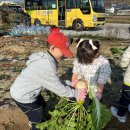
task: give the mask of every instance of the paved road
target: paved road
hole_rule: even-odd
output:
[[[104,28],[111,26],[116,27],[120,29],[126,29],[130,28],[130,24],[122,24],[110,23],[106,23],[104,26]]]
[[[62,30],[63,33],[70,36],[79,35],[88,35],[97,36],[97,35],[99,36],[111,38],[114,37],[122,39],[130,39],[130,24],[118,24],[110,23],[106,23],[105,25],[99,28],[93,29],[95,30],[82,31],[78,32],[80,31],[75,31],[69,30],[71,31],[66,30]]]

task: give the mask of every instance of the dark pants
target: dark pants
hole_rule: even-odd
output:
[[[125,115],[128,110],[128,106],[130,103],[130,86],[124,85],[122,87],[122,94],[120,99],[120,103],[117,115],[121,116],[125,116]]]
[[[20,108],[27,116],[29,120],[30,121],[32,126],[32,130],[39,130],[35,127],[37,123],[39,123],[43,122],[44,110],[46,105],[44,100],[43,99],[41,95],[39,96],[38,96],[36,101],[32,103],[28,103],[26,104],[20,103],[16,101],[15,100],[16,103]]]

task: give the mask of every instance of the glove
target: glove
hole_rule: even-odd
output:
[[[98,100],[101,100],[102,96],[102,93],[98,92],[96,92],[96,95],[95,95]]]
[[[76,98],[78,100],[76,101],[85,100],[87,93],[88,92],[84,89],[78,89],[78,94]]]

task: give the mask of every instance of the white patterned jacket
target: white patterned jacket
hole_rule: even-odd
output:
[[[108,60],[104,57],[101,55],[92,62],[94,63],[89,64],[85,65],[87,64],[83,64],[79,63],[77,59],[74,60],[73,65],[74,63],[73,69],[73,73],[78,75],[78,79],[83,78],[89,83],[95,86],[97,86],[97,84],[106,84],[106,83],[110,77],[111,71],[110,65]]]

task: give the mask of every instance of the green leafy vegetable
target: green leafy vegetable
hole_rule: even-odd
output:
[[[107,124],[111,119],[111,117],[112,117],[110,112],[108,108],[107,110],[107,107],[104,105],[100,103],[100,110],[101,108],[100,113],[100,118],[97,118],[95,112],[94,107],[95,109],[95,104],[93,103],[91,107],[92,114],[91,112],[92,120],[92,122],[94,130],[100,130],[104,128],[105,128],[105,127]]]
[[[61,99],[57,105],[56,106],[54,111],[49,113],[51,114],[51,119],[45,122],[41,123],[37,125],[37,128],[41,130],[77,130],[99,130],[103,129],[110,120],[111,118],[111,114],[109,110],[110,109],[107,109],[105,105],[103,105],[97,101],[100,104],[98,109],[100,109],[98,112],[98,116],[100,117],[97,117],[97,109],[95,100],[93,100],[92,104],[89,106],[87,110],[83,107],[85,106],[79,104],[78,102],[66,99],[61,98]]]
[[[122,55],[126,49],[127,48],[111,48],[110,50],[113,55],[115,54]]]

